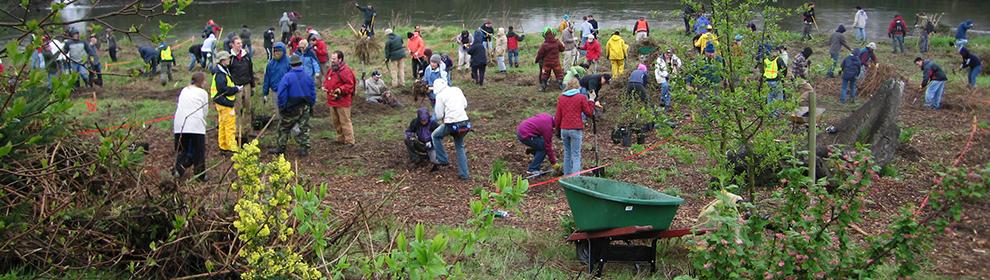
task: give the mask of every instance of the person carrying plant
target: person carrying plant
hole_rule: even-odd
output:
[[[528,150],[532,150],[534,157],[528,166],[527,171],[527,175],[536,175],[542,172],[541,166],[545,158],[549,155],[549,161],[552,166],[557,164],[555,152],[553,148],[554,122],[554,117],[547,113],[540,113],[521,122],[516,128],[517,138],[520,142],[527,146]]]
[[[458,44],[458,55],[457,70],[463,70],[470,66],[470,61],[471,57],[467,51],[474,45],[474,38],[467,30],[463,30],[460,34],[455,36],[452,40]]]
[[[624,62],[628,52],[628,46],[621,36],[619,31],[615,31],[606,44],[605,48],[606,56],[611,61],[611,73],[613,77],[618,77],[624,74]]]
[[[539,78],[540,84],[540,91],[545,91],[549,83],[549,78],[552,72],[559,83],[562,90],[564,86],[562,82],[563,78],[563,73],[561,65],[560,56],[565,49],[564,45],[560,41],[556,40],[552,31],[548,31],[544,33],[544,41],[537,53],[535,59],[535,63],[541,65]]]
[[[387,33],[387,39],[384,50],[384,56],[392,77],[392,86],[397,87],[405,84],[405,68],[403,68],[402,63],[406,55],[407,50],[403,45],[403,41],[400,36],[394,34],[392,29],[389,28],[384,31]]]
[[[852,53],[843,60],[841,67],[841,73],[842,81],[841,88],[840,103],[846,103],[847,92],[851,102],[855,103],[857,88],[857,80],[860,74],[862,64],[858,56]]]
[[[917,57],[914,61],[917,66],[922,70],[922,80],[920,88],[925,89],[925,106],[934,109],[939,109],[941,106],[941,102],[947,78],[946,74],[937,63],[931,60],[927,60]]]
[[[646,40],[649,36],[650,29],[648,23],[645,18],[641,16],[634,24],[633,29],[632,29],[635,35],[636,42],[640,42]]]
[[[968,78],[968,86],[971,88],[976,88],[977,78],[982,71],[983,67],[981,61],[979,57],[971,53],[967,48],[963,47],[958,51],[962,58],[962,62],[959,68],[961,70],[968,67],[970,69],[967,76]]]
[[[466,181],[470,179],[469,175],[467,158],[465,149],[464,140],[466,134],[471,131],[472,127],[466,112],[467,102],[461,89],[456,87],[449,87],[446,80],[442,79],[437,79],[434,83],[434,88],[437,93],[434,109],[436,119],[441,121],[442,125],[438,126],[431,134],[432,142],[436,155],[435,165],[431,171],[437,171],[440,167],[449,165],[449,160],[443,146],[443,138],[447,136],[452,136],[454,141],[458,168],[458,177],[462,180]],[[475,43],[482,47],[480,40]]]
[[[286,150],[287,139],[292,133],[294,129],[298,129],[298,133],[294,137],[299,146],[298,155],[303,157],[307,156],[310,148],[309,133],[310,127],[309,122],[313,107],[316,101],[315,83],[312,75],[304,69],[302,57],[294,54],[290,59],[291,70],[279,81],[277,88],[277,105],[279,112],[279,126],[276,148],[269,153],[276,154],[283,154]]]
[[[835,77],[834,74],[834,70],[838,63],[842,48],[852,51],[852,50],[847,43],[844,33],[846,30],[844,26],[840,24],[835,31],[831,36],[828,42],[829,48],[829,53],[831,58],[833,62],[829,68],[828,72],[827,77],[831,78]]]
[[[235,102],[237,95],[241,88],[232,81],[230,73],[228,69],[231,61],[231,56],[229,52],[225,51],[220,51],[217,55],[218,63],[213,69],[213,77],[211,80],[210,94],[218,113],[218,146],[222,154],[231,154],[239,151],[239,144],[236,132],[236,126],[237,116],[235,108]]]
[[[389,88],[385,84],[381,78],[382,74],[376,70],[371,73],[371,77],[363,81],[363,86],[365,90],[365,101],[368,103],[389,105],[388,106],[394,108],[403,106],[397,99],[393,97]]]
[[[182,177],[188,167],[192,166],[196,178],[201,181],[206,181],[207,177],[205,173],[206,143],[206,116],[209,110],[208,106],[211,102],[209,96],[204,88],[206,84],[206,75],[201,72],[192,73],[191,83],[180,91],[173,120],[174,144],[174,149],[176,153],[176,160],[172,172],[174,177]]]
[[[355,77],[352,71],[345,62],[343,52],[338,50],[331,54],[330,61],[330,68],[326,75],[322,88],[327,93],[327,104],[331,110],[331,123],[335,129],[337,137],[336,143],[346,145],[353,145],[356,143],[351,120],[351,110],[352,100],[355,89]]]
[[[264,73],[262,92],[263,102],[267,103],[270,90],[277,90],[277,87],[283,76],[291,70],[290,62],[286,53],[286,45],[281,42],[276,42],[273,47],[272,55],[272,59],[269,60]]]
[[[892,40],[893,53],[895,54],[899,52],[902,53],[904,52],[904,38],[907,33],[907,27],[901,15],[895,15],[894,19],[890,23],[888,29],[888,35]]]
[[[427,107],[420,107],[417,111],[417,117],[410,121],[408,127],[405,131],[405,137],[404,142],[412,164],[418,164],[427,161],[436,162],[436,154],[432,142],[432,132],[440,126],[437,123],[431,116]]]
[[[584,125],[582,114],[587,117],[594,118],[594,113],[592,101],[580,94],[581,91],[573,81],[564,92],[558,98],[556,112],[553,118],[553,127],[556,134],[562,139],[563,145],[563,174],[568,175],[573,174],[581,170],[581,151]]]
[[[657,81],[660,85],[662,107],[663,105],[666,112],[669,112],[672,106],[671,102],[670,87],[670,82],[671,74],[677,74],[682,66],[682,61],[673,53],[673,49],[671,48],[658,57],[655,63],[655,69],[654,74]]]

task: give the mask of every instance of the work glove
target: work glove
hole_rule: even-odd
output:
[[[263,98],[263,103],[266,104],[267,104],[268,98],[269,98],[268,95],[264,95]]]

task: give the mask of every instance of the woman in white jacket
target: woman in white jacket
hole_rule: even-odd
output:
[[[173,121],[174,143],[176,154],[176,162],[172,174],[177,177],[183,176],[187,167],[193,166],[194,176],[201,181],[206,181],[205,166],[205,149],[206,117],[211,101],[205,88],[206,75],[201,72],[193,73],[191,84],[181,90],[178,97],[177,106]]]
[[[855,30],[855,34],[857,41],[861,42],[865,42],[866,40],[865,28],[867,23],[868,18],[867,14],[863,8],[857,5],[857,11],[855,15],[854,20],[853,26]]]
[[[670,89],[669,80],[671,74],[677,74],[682,65],[682,61],[673,53],[673,49],[669,49],[664,53],[658,57],[655,63],[655,77],[661,88],[661,99],[665,108],[665,112],[669,112],[671,107],[671,99],[669,89]]]

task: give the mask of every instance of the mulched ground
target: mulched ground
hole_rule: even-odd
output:
[[[407,106],[401,110],[355,101],[353,116],[355,129],[359,131],[356,146],[343,146],[333,143],[332,132],[318,137],[320,131],[332,131],[327,119],[327,110],[322,95],[314,114],[312,139],[313,147],[308,158],[299,158],[292,153],[286,155],[303,176],[317,183],[327,183],[330,188],[333,206],[341,211],[375,203],[393,193],[386,207],[387,213],[406,223],[461,224],[469,215],[467,205],[477,187],[491,188],[487,179],[492,163],[500,159],[506,161],[508,170],[521,175],[530,158],[524,154],[525,147],[514,138],[514,127],[530,110],[553,112],[557,91],[537,92],[535,75],[518,73],[500,74],[489,71],[489,86],[482,88],[471,85],[466,72],[455,72],[455,84],[463,88],[469,101],[469,110],[478,129],[466,139],[472,182],[458,181],[454,165],[433,173],[428,166],[410,166],[401,142],[401,134],[418,107],[407,94],[398,96]],[[969,135],[974,116],[980,121],[990,120],[990,103],[985,89],[973,92],[954,87],[947,89],[944,110],[934,111],[922,108],[923,98],[916,84],[909,83],[899,118],[902,126],[917,129],[910,143],[899,150],[893,165],[899,172],[899,177],[879,179],[868,198],[871,202],[864,209],[865,222],[859,226],[870,234],[880,233],[902,204],[919,202],[934,179],[933,165],[951,165]],[[708,178],[701,170],[708,164],[700,147],[685,146],[698,157],[694,164],[677,164],[662,148],[629,160],[635,166],[615,175],[616,179],[640,184],[662,190],[676,188],[685,200],[674,222],[675,227],[691,226],[702,206],[712,199],[704,195]],[[990,277],[988,234],[990,230],[990,208],[986,201],[975,201],[968,204],[962,220],[937,240],[934,247],[932,268],[939,273],[954,276]],[[522,215],[498,220],[502,224],[544,231],[550,236],[560,236],[560,218],[570,214],[560,186],[553,183],[533,188],[521,209]],[[174,157],[170,131],[148,129],[143,136],[152,145],[144,166],[148,176],[165,176]],[[823,106],[829,108],[823,122],[834,122],[855,107],[837,104],[839,80],[813,80]],[[599,124],[598,144],[602,163],[613,162],[630,154],[630,149],[610,143],[608,132],[615,124],[607,118]],[[990,145],[987,129],[980,129],[962,165],[979,166],[990,161]],[[210,171],[212,179],[209,185],[189,187],[227,189],[219,181],[230,163],[211,148],[208,161],[219,165]],[[592,134],[585,137],[584,167],[593,166]],[[655,170],[674,168],[678,171],[659,184],[654,180]],[[140,96],[150,98],[172,97],[171,91],[153,92],[134,91]],[[361,134],[361,128],[376,123],[388,126]],[[392,182],[379,181],[389,171],[397,173]],[[269,149],[274,137],[269,133],[263,146]],[[702,135],[702,132],[678,130],[678,134]],[[453,156],[452,143],[448,139],[445,144],[449,155]],[[905,69],[901,75],[916,75],[916,69]],[[647,140],[646,146],[661,140],[652,135]],[[380,119],[399,119],[396,123],[381,124]],[[213,138],[208,136],[208,147],[213,147]]]

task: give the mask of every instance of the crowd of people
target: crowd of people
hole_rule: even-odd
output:
[[[267,105],[270,95],[274,93],[277,112],[277,141],[270,154],[285,154],[290,137],[295,140],[299,157],[310,154],[310,121],[319,91],[326,95],[330,118],[339,145],[354,145],[356,141],[350,113],[356,91],[363,89],[365,102],[403,107],[392,91],[407,85],[406,67],[410,67],[412,82],[426,88],[429,104],[418,109],[406,129],[404,143],[411,163],[432,162],[434,172],[451,163],[442,143],[444,137],[453,139],[458,178],[470,180],[465,141],[473,126],[466,111],[468,102],[462,89],[452,84],[451,71],[469,71],[473,82],[484,88],[487,70],[492,60],[499,74],[520,66],[520,42],[527,38],[512,26],[498,27],[486,19],[474,30],[464,30],[451,39],[456,45],[456,63],[446,54],[433,51],[423,39],[419,26],[403,36],[386,27],[383,52],[388,72],[374,70],[369,77],[356,77],[342,50],[330,50],[319,32],[310,26],[299,31],[299,12],[284,12],[276,25],[266,29],[262,38],[266,56],[256,56],[251,45],[251,30],[246,25],[220,39],[223,29],[211,19],[203,29],[202,42],[188,47],[190,62],[186,70],[193,72],[190,84],[180,91],[174,124],[176,159],[174,174],[181,177],[190,166],[198,178],[205,181],[206,117],[212,104],[218,115],[217,145],[222,154],[235,154],[244,140],[255,136],[252,95],[260,83],[262,103]],[[599,40],[599,24],[591,14],[574,24],[566,14],[560,24],[545,27],[539,34],[543,40],[535,52],[540,92],[552,87],[561,90],[554,113],[539,113],[520,122],[516,130],[517,139],[534,155],[526,171],[533,176],[545,173],[544,161],[568,175],[582,170],[581,152],[585,126],[599,117],[603,86],[622,78],[628,96],[658,113],[672,110],[671,80],[681,78],[702,97],[717,94],[727,80],[721,76],[726,63],[719,50],[719,35],[710,13],[687,4],[684,8],[684,31],[700,54],[683,62],[675,48],[661,49],[655,61],[644,61],[630,54],[630,48],[620,31],[613,31],[603,45]],[[99,46],[104,43],[112,61],[117,61],[117,44],[112,34],[81,40],[78,31],[68,30],[66,38],[44,38],[45,43],[32,58],[32,65],[53,74],[75,72],[82,78],[80,86],[100,84]],[[845,26],[840,24],[826,41],[832,63],[826,77],[841,77],[840,102],[856,102],[858,80],[878,66],[877,44],[866,39],[867,11],[859,6],[852,18],[856,43],[863,44],[861,48],[852,48],[845,36]],[[784,100],[782,82],[792,79],[808,91],[811,87],[807,81],[812,50],[806,47],[792,59],[785,46],[759,45],[754,52],[761,79],[770,87],[766,103]],[[162,42],[155,46],[138,46],[139,56],[147,63],[146,75],[158,75],[162,83],[171,82],[176,58],[169,43]],[[934,61],[920,57],[914,60],[923,73],[921,86],[926,90],[925,105],[938,110],[947,79],[945,71]],[[963,60],[958,69],[969,68],[968,84],[973,87],[982,67],[979,57],[966,48],[971,20],[958,26],[955,43]],[[894,16],[887,28],[894,54],[905,52],[904,38],[910,31],[901,16]],[[375,11],[373,5],[355,5],[364,17],[361,35],[375,37]],[[632,34],[637,43],[650,39],[650,25],[644,16],[633,22]],[[804,37],[810,37],[816,25],[813,2],[802,15]],[[729,49],[735,56],[745,52],[744,36],[736,33]],[[267,60],[261,81],[255,81],[254,58]],[[925,53],[932,25],[923,25],[920,53]],[[553,148],[553,137],[561,138],[563,147],[559,160]],[[635,66],[628,76],[624,70],[631,60]],[[685,73],[686,64],[694,64],[694,73]],[[598,69],[608,67],[608,72],[598,74]],[[610,62],[599,66],[602,57]],[[757,30],[752,22],[746,27]]]

